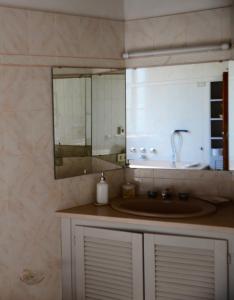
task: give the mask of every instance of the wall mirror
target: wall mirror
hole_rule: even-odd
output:
[[[125,121],[126,117],[125,86],[125,70],[117,69],[79,68],[58,67],[52,68],[53,88],[54,135],[54,153],[55,179],[70,177],[121,168],[125,165],[126,157],[126,126]]]
[[[211,170],[225,170],[234,169],[234,62],[215,62],[211,63],[130,69],[126,73],[127,139],[127,157],[130,167],[145,168]],[[230,99],[228,101],[228,84],[229,88]]]

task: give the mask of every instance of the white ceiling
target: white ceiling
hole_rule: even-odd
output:
[[[126,20],[166,15],[185,12],[216,8],[232,5],[232,0],[0,0],[0,5],[13,7],[17,7],[41,10],[66,13],[89,16],[102,17],[114,19],[126,19]]]

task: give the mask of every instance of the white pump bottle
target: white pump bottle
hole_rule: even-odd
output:
[[[105,179],[103,171],[101,174],[101,178],[99,182],[98,184],[97,182],[97,204],[101,204],[103,205],[108,204],[108,185]]]

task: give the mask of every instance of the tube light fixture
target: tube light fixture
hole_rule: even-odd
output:
[[[216,44],[212,45],[198,46],[189,47],[185,47],[166,49],[151,50],[147,51],[127,52],[123,54],[123,58],[125,59],[134,58],[146,57],[155,56],[167,56],[179,54],[197,53],[202,52],[218,51],[223,50],[229,50],[232,44],[228,43],[223,43],[218,45]]]

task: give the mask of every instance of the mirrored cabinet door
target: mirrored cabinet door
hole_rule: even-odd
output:
[[[62,178],[100,172],[120,168],[125,166],[125,154],[126,126],[125,121],[126,117],[125,110],[125,70],[115,69],[79,68],[62,68],[53,68],[53,90],[54,124],[54,148],[55,178]]]

